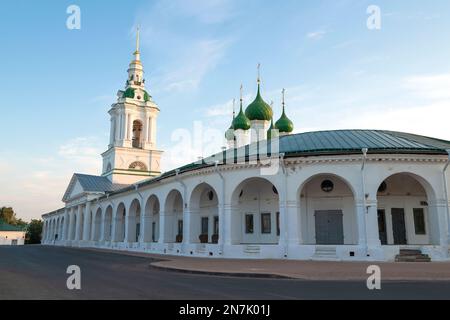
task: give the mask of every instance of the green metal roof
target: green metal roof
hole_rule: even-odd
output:
[[[0,231],[24,231],[24,229],[23,227],[15,226],[7,224],[0,220]]]
[[[450,150],[450,141],[443,140],[406,133],[378,130],[337,130],[333,131],[323,131],[302,133],[284,136],[281,136],[279,140],[279,153],[284,154],[286,158],[311,156],[332,155],[362,154],[362,148],[368,148],[368,154],[417,154],[440,155],[448,155],[446,150]],[[176,175],[176,172],[181,173],[203,168],[213,167],[216,159],[220,165],[237,163],[237,156],[241,154],[245,149],[245,161],[249,161],[250,147],[247,145],[238,150],[231,151],[232,156],[228,158],[229,152],[224,151],[194,163],[189,164],[174,170],[169,171],[157,177],[136,184],[140,187],[146,186]],[[136,186],[132,185],[109,194],[116,194],[133,190]],[[268,148],[270,154],[270,141],[268,141]],[[257,156],[257,158],[264,158],[265,155]]]

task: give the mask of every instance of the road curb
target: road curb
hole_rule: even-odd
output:
[[[212,271],[200,270],[186,269],[170,267],[158,265],[151,263],[149,267],[168,272],[173,272],[189,274],[210,275],[215,276],[236,277],[240,278],[271,279],[297,280],[302,280],[297,278],[293,277],[267,273],[248,273],[242,272],[238,273],[228,272]]]

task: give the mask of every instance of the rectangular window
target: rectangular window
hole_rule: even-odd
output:
[[[413,210],[414,216],[415,234],[418,235],[425,235],[426,233],[425,218],[424,213],[424,209],[422,208],[416,208],[414,209]]]
[[[209,221],[208,217],[202,217],[201,220],[201,234],[208,234],[208,225]]]
[[[246,213],[245,218],[246,234],[253,234],[254,230],[254,223],[253,214],[247,214]]]
[[[264,234],[270,234],[271,232],[271,214],[269,213],[262,213],[261,216],[261,233]]]
[[[214,234],[218,235],[219,233],[219,218],[220,217],[216,216],[214,218]]]
[[[183,235],[183,220],[178,220],[178,235]]]
[[[280,236],[280,214],[278,211],[276,214],[276,222],[277,232],[277,236]]]

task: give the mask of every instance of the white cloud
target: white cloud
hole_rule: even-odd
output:
[[[427,75],[415,76],[409,77],[405,79],[405,88],[409,89],[412,93],[421,98],[435,100],[450,99],[450,74],[440,74],[436,75]]]
[[[206,75],[215,68],[224,55],[230,43],[228,40],[201,40],[192,44],[189,48],[185,48],[184,52],[179,59],[172,71],[168,71],[166,76],[162,80],[162,86],[164,90],[170,92],[185,91],[189,91],[197,89],[199,85]]]
[[[14,154],[14,162],[0,162],[0,184],[3,188],[0,194],[0,205],[12,206],[20,217],[27,220],[38,218],[43,214],[63,206],[61,198],[74,172],[98,175],[101,169],[101,159],[100,154],[104,147],[100,139],[92,137],[78,137],[66,142],[53,152],[54,155],[39,155],[34,156]],[[6,159],[5,155],[0,154],[0,158]]]
[[[225,55],[232,41],[233,35],[223,35],[222,29],[214,26],[226,22],[235,16],[235,2],[228,0],[171,0],[153,2],[142,9],[136,19],[141,26],[141,46],[149,49],[154,54],[164,57],[165,64],[158,66],[158,70],[154,70],[153,75],[154,86],[152,91],[177,92],[195,91],[209,73],[218,65]],[[184,28],[187,24],[191,28]],[[134,36],[134,29],[130,32]]]
[[[323,30],[319,30],[311,32],[306,35],[307,38],[313,40],[319,40],[323,39],[327,32]]]

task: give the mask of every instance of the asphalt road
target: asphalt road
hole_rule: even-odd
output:
[[[365,282],[315,281],[222,277],[188,274],[157,270],[150,267],[151,259],[114,253],[68,248],[37,246],[22,246],[20,247],[0,247],[0,300],[11,299],[172,299],[180,300],[217,299],[235,300],[244,299],[271,300],[284,299],[450,299],[450,282],[383,282],[381,291],[371,291],[367,289]],[[68,276],[66,272],[68,265],[78,265],[81,269],[81,290],[68,290],[66,286]]]

